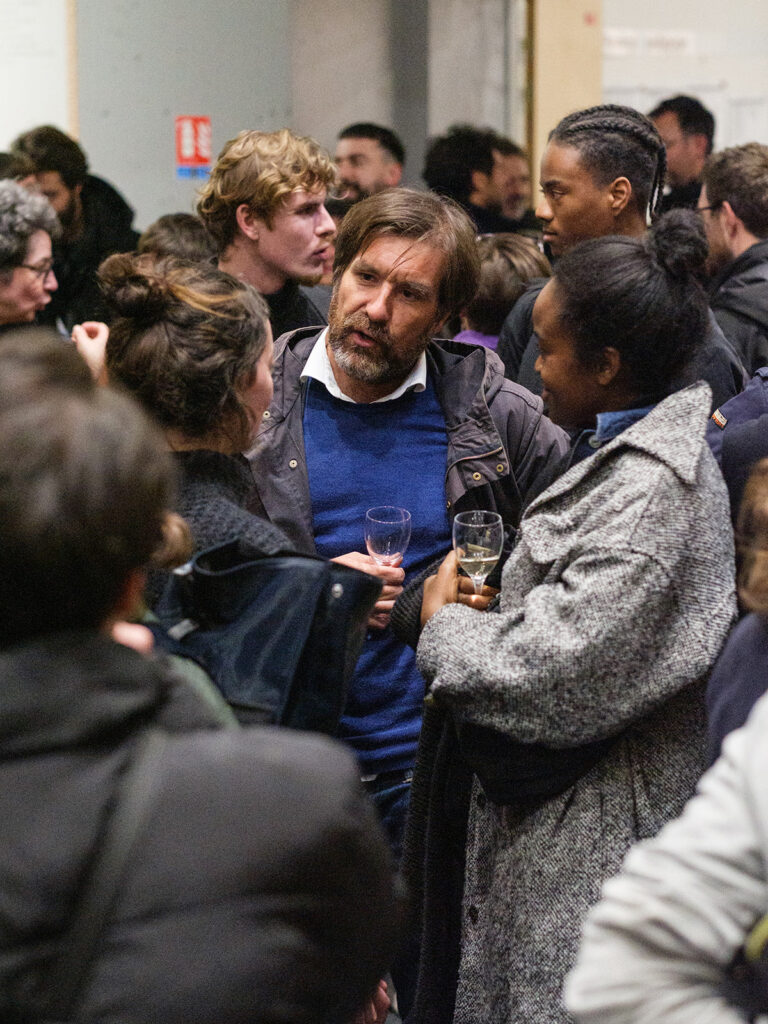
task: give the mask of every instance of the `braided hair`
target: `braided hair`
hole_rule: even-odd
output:
[[[652,221],[658,215],[666,171],[666,154],[663,142],[652,122],[644,115],[633,108],[612,104],[605,104],[578,111],[564,117],[549,135],[549,141],[579,149],[583,164],[601,185],[607,185],[618,177],[626,177],[632,186],[633,198],[640,213],[644,215],[648,211]]]

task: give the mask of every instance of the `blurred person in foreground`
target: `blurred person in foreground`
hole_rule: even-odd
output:
[[[0,340],[0,519],[4,541],[0,555],[0,811],[4,825],[0,849],[0,1016],[5,1020],[45,1018],[49,984],[102,836],[119,780],[147,726],[158,726],[161,746],[153,771],[154,793],[104,928],[79,1007],[79,1018],[124,1024],[212,1024],[253,1021],[348,1022],[374,992],[392,954],[399,915],[388,855],[347,754],[331,741],[266,729],[223,730],[204,703],[161,664],[109,638],[113,621],[130,614],[143,588],[146,563],[161,541],[161,526],[174,486],[170,463],[160,436],[128,398],[96,386],[75,351],[54,339],[23,336],[23,369],[18,372],[18,350]],[[29,352],[35,344],[48,372],[30,373]]]

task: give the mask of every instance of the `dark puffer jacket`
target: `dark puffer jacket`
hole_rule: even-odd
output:
[[[768,239],[753,245],[725,268],[710,284],[711,308],[720,327],[728,340],[739,355],[748,373],[752,375],[761,367],[768,365]]]
[[[148,722],[160,723],[171,735],[160,762],[159,793],[129,865],[78,1018],[86,1024],[235,1024],[343,1021],[385,970],[392,953],[399,904],[393,889],[388,855],[349,756],[332,741],[271,729],[221,730],[195,696],[151,661],[94,633],[56,636],[0,654],[0,817],[0,1019],[38,1019],[44,1008],[45,984],[105,822],[116,785],[138,731]]]

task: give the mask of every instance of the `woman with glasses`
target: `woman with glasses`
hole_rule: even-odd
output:
[[[51,294],[58,286],[52,267],[52,238],[56,238],[60,230],[57,216],[44,196],[30,192],[12,180],[2,180],[0,184],[0,329],[8,325],[30,322],[51,301]]]

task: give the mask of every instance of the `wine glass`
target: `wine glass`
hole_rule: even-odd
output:
[[[485,580],[497,563],[502,551],[504,534],[502,518],[498,513],[486,511],[474,510],[457,514],[453,523],[453,544],[460,566],[473,582],[475,594],[481,594]]]
[[[367,550],[376,563],[380,565],[392,565],[404,555],[410,539],[411,531],[411,513],[403,508],[392,506],[379,506],[367,510],[365,517],[365,539]]]

